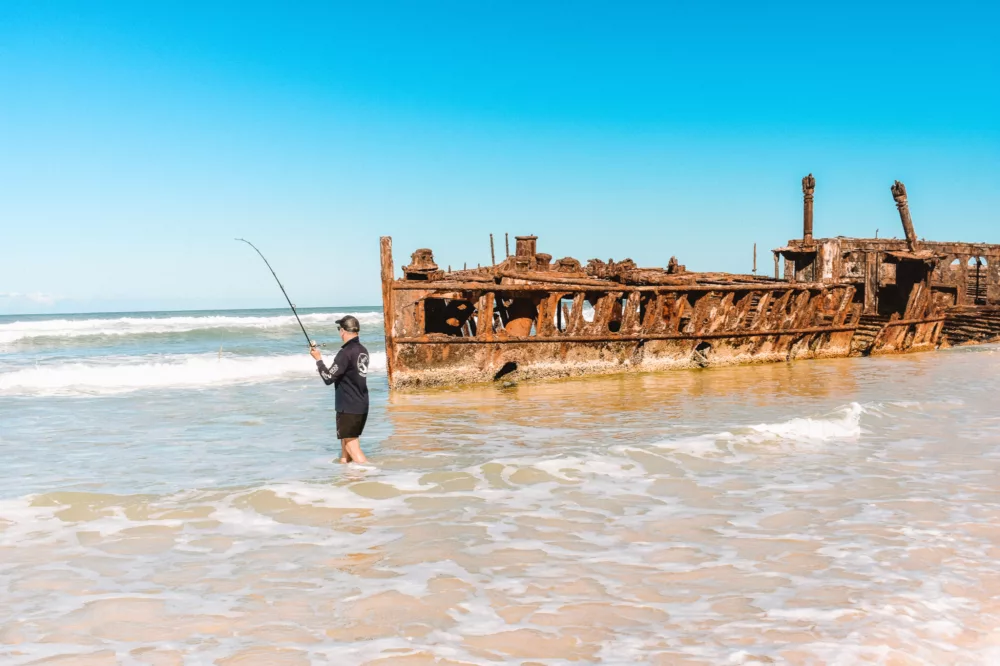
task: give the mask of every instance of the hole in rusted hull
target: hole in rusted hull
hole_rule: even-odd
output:
[[[692,357],[693,361],[700,367],[706,367],[709,363],[708,357],[712,350],[712,346],[710,343],[702,341],[695,348]]]
[[[508,361],[496,372],[493,378],[494,381],[497,381],[501,379],[505,376],[510,374],[517,370],[517,363],[512,361]]]

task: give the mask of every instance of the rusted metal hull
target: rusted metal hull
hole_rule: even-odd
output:
[[[420,387],[494,381],[500,379],[544,379],[574,376],[670,370],[786,361],[791,359],[847,356],[848,345],[812,344],[817,334],[803,338],[797,335],[771,335],[748,339],[720,338],[706,358],[695,350],[699,343],[688,340],[669,340],[561,343],[557,342],[454,345],[446,342],[417,344],[401,343],[397,348],[393,388]],[[517,365],[508,373],[501,372],[511,364]]]
[[[537,251],[535,236],[517,237],[515,253],[490,266],[451,272],[438,268],[429,249],[416,250],[399,280],[394,275],[391,238],[381,240],[382,280],[389,385],[395,389],[495,381],[679,369],[912,352],[1000,339],[1000,245],[917,242],[902,183],[892,187],[906,239],[812,238],[814,177],[803,178],[804,209],[803,238],[774,251],[776,278],[718,273],[690,273],[672,257],[665,268],[638,268],[630,259],[620,262],[591,260],[585,267],[570,257],[553,262],[551,256]],[[776,275],[783,257],[785,277]]]

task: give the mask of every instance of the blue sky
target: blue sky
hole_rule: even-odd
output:
[[[258,257],[232,238],[245,235],[262,249],[301,306],[378,304],[378,236],[393,235],[397,267],[418,247],[432,247],[440,265],[489,261],[488,233],[538,234],[540,251],[583,259],[630,256],[642,265],[664,265],[672,254],[691,269],[748,272],[756,241],[763,271],[771,268],[768,250],[801,233],[801,176],[816,174],[816,235],[902,235],[888,187],[896,177],[907,183],[917,233],[928,238],[1000,242],[1000,56],[997,3],[750,3],[444,2],[367,3],[155,2],[46,2],[6,0],[0,7],[0,313],[281,306],[282,297]]]

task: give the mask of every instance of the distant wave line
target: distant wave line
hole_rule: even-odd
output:
[[[168,334],[173,333],[186,333],[203,330],[238,329],[266,330],[294,327],[298,325],[291,314],[274,316],[228,316],[224,315],[164,317],[160,318],[126,317],[112,319],[98,318],[74,320],[68,319],[58,319],[35,321],[22,321],[0,324],[0,344],[9,344],[24,340],[39,338],[66,338]],[[304,323],[316,325],[332,324],[349,312],[315,313],[300,315]],[[382,312],[363,312],[354,314],[362,324],[378,324],[382,322]]]

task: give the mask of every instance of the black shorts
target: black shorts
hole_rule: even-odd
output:
[[[336,427],[338,439],[351,439],[360,437],[364,429],[368,414],[356,414],[341,412],[336,412]]]

